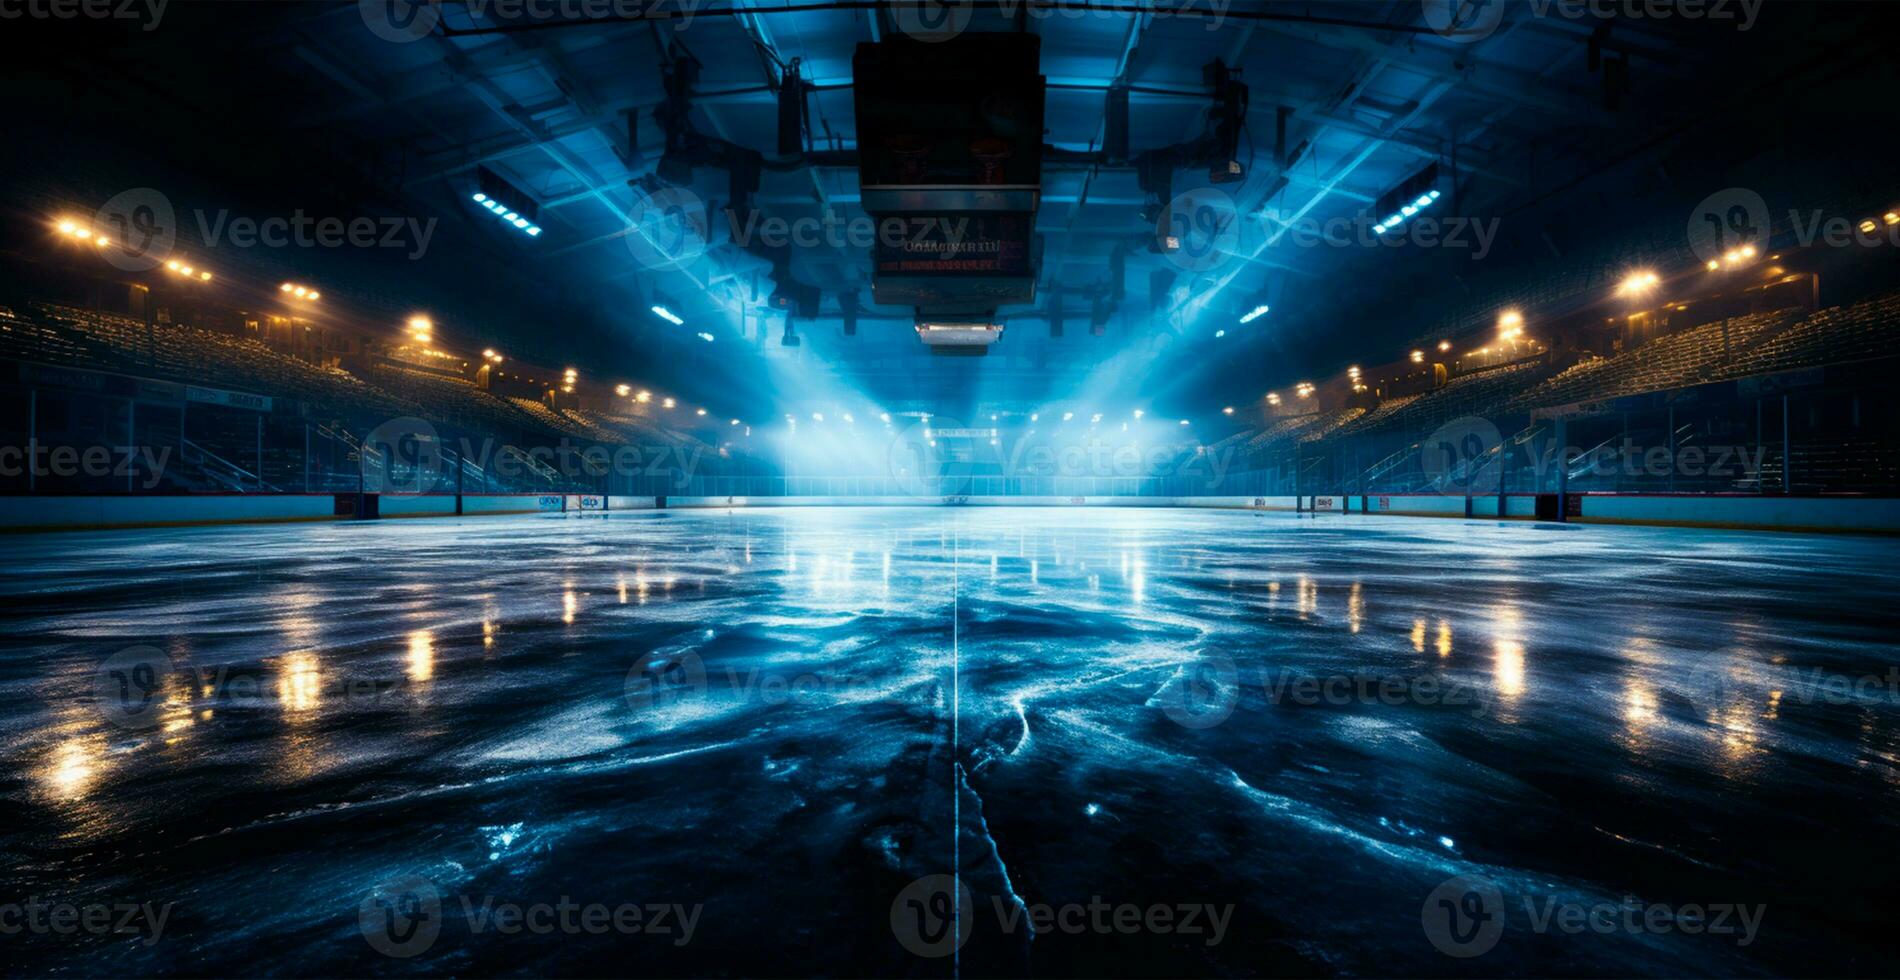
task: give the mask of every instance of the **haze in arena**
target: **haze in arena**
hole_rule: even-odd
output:
[[[0,0],[0,975],[27,977],[1461,977],[1894,976],[1900,793],[1900,134],[1893,3],[1783,0]]]

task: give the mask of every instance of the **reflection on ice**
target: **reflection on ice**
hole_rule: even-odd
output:
[[[1552,537],[1532,527],[1169,511],[934,509],[704,512],[96,534],[82,562],[61,541],[20,538],[0,586],[13,611],[14,697],[0,701],[24,773],[0,847],[19,857],[0,890],[27,895],[48,883],[176,888],[201,897],[190,933],[158,958],[80,964],[79,972],[387,972],[345,936],[362,895],[397,869],[423,869],[449,887],[537,896],[705,901],[705,941],[671,959],[637,961],[655,973],[896,972],[882,928],[861,915],[910,880],[957,866],[982,902],[1230,902],[1250,942],[1210,949],[1194,961],[1141,939],[971,944],[967,975],[1098,973],[1111,968],[1188,974],[1456,972],[1419,936],[1419,902],[1449,873],[1480,873],[1516,893],[1674,901],[1745,900],[1770,887],[1788,932],[1739,951],[1672,935],[1572,943],[1519,928],[1486,964],[1581,973],[1816,972],[1878,960],[1839,936],[1820,944],[1802,930],[1844,906],[1880,907],[1889,876],[1851,848],[1881,838],[1900,791],[1900,705],[1886,688],[1833,701],[1797,684],[1810,669],[1859,677],[1895,661],[1889,614],[1864,598],[1886,588],[1895,542],[1600,528],[1565,536],[1563,564],[1529,561]],[[163,646],[192,669],[166,681],[152,727],[114,726],[86,694],[102,658],[133,642]],[[577,941],[516,949],[516,972],[616,972],[628,950]],[[465,936],[409,966],[461,973],[495,949]],[[137,606],[98,581],[100,567],[163,573]],[[1269,697],[1268,678],[1340,682],[1313,699]],[[234,574],[278,581],[249,603],[218,602]],[[1648,555],[1639,592],[1623,570],[1633,549]],[[1808,821],[1820,811],[1842,826],[1820,841]],[[1709,604],[1711,594],[1748,605],[1746,618]]]

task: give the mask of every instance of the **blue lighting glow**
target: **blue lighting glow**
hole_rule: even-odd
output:
[[[484,193],[478,192],[471,195],[471,199],[499,217],[506,223],[532,237],[538,237],[542,232],[542,228]]]
[[[1400,211],[1392,214],[1373,226],[1374,233],[1380,235],[1395,229],[1407,219],[1416,215],[1424,209],[1437,201],[1441,195],[1440,190],[1434,189],[1421,195],[1412,202],[1401,206]]]
[[[683,319],[673,313],[665,307],[661,305],[653,305],[651,310],[655,315],[675,325],[684,325]]]
[[[698,337],[704,341],[710,343],[714,341],[715,337],[711,333],[702,331],[697,334]]]
[[[1261,304],[1239,318],[1239,324],[1248,324],[1271,311],[1267,304]]]

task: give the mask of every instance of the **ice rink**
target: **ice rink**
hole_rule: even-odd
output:
[[[164,909],[163,924],[105,938],[6,936],[8,973],[398,974],[1271,975],[1887,973],[1900,793],[1898,541],[1877,538],[1153,509],[849,508],[642,512],[9,536],[1,583],[6,758],[0,889],[8,901]],[[499,908],[639,906],[639,930],[507,931]],[[1433,906],[1495,894],[1490,934],[1446,935]],[[1642,927],[1569,930],[1562,909],[1609,905]],[[934,875],[955,874],[968,903],[933,903]],[[945,908],[968,942],[934,945]]]

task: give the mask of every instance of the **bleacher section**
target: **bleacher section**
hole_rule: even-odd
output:
[[[346,373],[326,369],[277,353],[256,340],[165,324],[148,325],[125,316],[37,303],[29,308],[37,322],[22,328],[16,337],[27,342],[0,355],[32,361],[81,367],[303,401],[321,407],[338,419],[389,418],[420,413],[421,405],[366,384]]]
[[[1365,409],[1357,407],[1279,418],[1248,440],[1247,447],[1250,451],[1265,450],[1282,443],[1311,440],[1328,434],[1366,413]]]
[[[1212,448],[1238,451],[1249,466],[1302,480],[1380,479],[1423,487],[1425,475],[1409,456],[1436,429],[1465,415],[1487,418],[1519,442],[1544,438],[1539,410],[1562,409],[1571,438],[1659,446],[1722,445],[1725,439],[1762,447],[1760,473],[1688,483],[1678,475],[1578,478],[1581,489],[1756,492],[1859,491],[1900,486],[1900,457],[1869,426],[1885,425],[1884,393],[1865,389],[1872,367],[1850,377],[1834,395],[1852,405],[1823,404],[1833,375],[1785,378],[1774,391],[1803,386],[1791,423],[1781,419],[1782,401],[1748,405],[1746,419],[1727,406],[1757,396],[1713,388],[1668,409],[1634,400],[1617,412],[1569,411],[1569,407],[1807,368],[1832,367],[1893,357],[1900,328],[1900,292],[1810,313],[1789,309],[1747,314],[1662,334],[1613,356],[1587,359],[1559,369],[1557,357],[1539,356],[1456,374],[1434,390],[1369,402],[1361,391],[1352,406],[1319,408],[1320,399],[1285,405],[1304,414],[1275,416],[1259,428],[1216,439]],[[359,437],[386,420],[410,415],[430,421],[446,436],[489,437],[517,445],[592,444],[685,448],[720,453],[720,432],[694,428],[690,411],[582,409],[492,393],[457,374],[411,367],[372,355],[355,373],[320,366],[283,354],[255,339],[52,304],[16,302],[0,306],[0,358],[133,376],[272,397],[278,403],[260,419],[241,408],[191,412],[187,432],[163,410],[137,409],[141,437],[179,448],[175,474],[193,489],[249,491],[352,484],[358,478]],[[551,487],[560,476],[536,471],[536,477]],[[1793,433],[1783,454],[1782,425]],[[477,468],[464,475],[487,481]]]
[[[1510,400],[1509,410],[1525,410],[1601,400],[1694,385],[1733,376],[1757,342],[1786,326],[1799,314],[1796,310],[1779,310],[1716,321],[1655,339],[1622,355],[1582,362]]]
[[[1855,305],[1820,310],[1749,352],[1717,376],[1724,379],[1820,365],[1849,363],[1899,354],[1894,342],[1900,327],[1900,293],[1891,293]]]
[[[1549,373],[1548,367],[1540,361],[1526,361],[1461,375],[1433,391],[1404,400],[1404,404],[1390,412],[1371,412],[1354,424],[1343,426],[1336,435],[1342,436],[1396,430],[1422,434],[1461,416],[1490,416],[1524,388]]]
[[[380,387],[403,394],[421,406],[418,416],[439,424],[445,423],[473,432],[486,432],[508,440],[531,435],[542,441],[564,435],[573,435],[519,410],[508,400],[495,397],[468,381],[423,370],[405,368],[392,363],[382,363],[370,368],[370,379]]]

